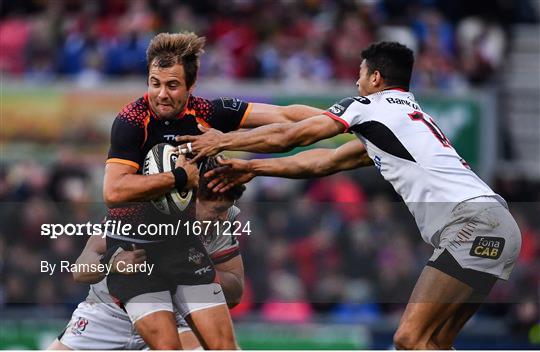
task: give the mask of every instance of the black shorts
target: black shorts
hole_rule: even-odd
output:
[[[199,285],[213,283],[217,277],[212,263],[202,242],[196,237],[184,237],[178,239],[159,242],[153,242],[141,244],[137,243],[137,249],[144,249],[146,253],[146,263],[155,265],[152,273],[138,273],[130,275],[115,273],[107,276],[107,283],[110,294],[124,304],[130,299],[139,295],[152,292],[169,291],[174,293],[178,285]],[[107,249],[119,246],[125,249],[131,248],[133,243],[107,237]]]
[[[487,295],[497,280],[497,277],[491,274],[471,269],[462,268],[459,264],[449,252],[446,248],[434,261],[431,260],[425,265],[433,267],[443,272],[448,275],[453,277],[473,288],[476,294]]]

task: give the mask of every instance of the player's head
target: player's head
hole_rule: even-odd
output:
[[[148,95],[150,106],[157,116],[164,119],[175,117],[182,111],[195,84],[200,63],[200,56],[204,51],[205,38],[189,32],[181,33],[160,33],[152,39],[147,49],[148,83]]]
[[[223,193],[217,193],[208,188],[208,181],[204,176],[205,173],[220,166],[217,158],[222,156],[218,156],[216,157],[209,157],[201,164],[200,169],[199,187],[197,193],[197,219],[201,221],[226,220],[227,211],[242,195],[246,188],[244,185],[239,185],[235,186]]]
[[[362,51],[362,62],[360,66],[359,78],[357,82],[360,95],[369,95],[388,88],[400,88],[408,90],[410,83],[414,61],[413,52],[405,46],[396,42],[381,42],[372,44]]]

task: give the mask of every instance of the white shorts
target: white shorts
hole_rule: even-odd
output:
[[[65,330],[59,337],[60,342],[71,349],[76,350],[114,350],[118,349],[139,350],[144,350],[148,349],[147,345],[136,331],[131,322],[128,315],[122,310],[117,307],[112,307],[104,303],[93,303],[85,301],[79,304],[77,308],[73,313],[70,321]],[[186,321],[175,311],[178,331],[180,333],[191,331]]]
[[[134,324],[140,319],[150,314],[160,311],[165,311],[174,312],[171,294],[169,291],[158,291],[160,292],[145,293],[131,298],[125,305],[125,309],[133,324]]]
[[[429,261],[434,262],[446,249],[462,268],[487,273],[504,280],[508,279],[517,260],[521,247],[521,234],[517,224],[507,208],[492,198],[480,197],[470,201],[459,203],[452,212],[452,216],[440,233],[439,244]]]
[[[147,349],[146,345],[142,338],[138,335],[127,315],[116,314],[115,309],[104,303],[93,303],[85,301],[79,304],[73,313],[70,321],[65,330],[58,338],[61,343],[72,350],[138,350]]]
[[[212,284],[196,285],[179,285],[173,297],[173,299],[175,306],[182,318],[184,318],[193,312],[214,307],[219,305],[226,304],[226,302],[221,285],[217,283],[210,283]]]

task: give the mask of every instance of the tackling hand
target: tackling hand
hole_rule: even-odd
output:
[[[181,144],[179,148],[181,150],[186,150],[188,153],[196,155],[190,162],[195,163],[204,157],[215,155],[221,151],[220,144],[224,134],[216,129],[205,127],[199,124],[198,128],[204,133],[198,136],[192,135],[176,136],[175,140]]]
[[[116,273],[117,263],[122,262],[126,263],[126,265],[130,265],[141,264],[146,261],[146,254],[144,249],[137,249],[133,244],[133,250],[123,250],[115,256],[111,268],[111,273]],[[136,274],[137,272],[122,271],[121,274],[128,275]]]
[[[249,161],[238,159],[229,159],[219,158],[218,161],[222,166],[206,172],[204,176],[212,181],[207,184],[208,188],[215,192],[223,193],[235,186],[238,185],[244,184],[252,180],[256,175],[252,169]]]

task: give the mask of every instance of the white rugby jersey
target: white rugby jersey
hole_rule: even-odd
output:
[[[231,235],[212,234],[209,238],[209,241],[202,241],[213,263],[218,264],[228,261],[239,254],[239,243],[235,236]],[[97,283],[90,285],[89,292],[86,301],[101,303],[106,303],[116,314],[120,314],[124,317],[129,318],[125,312],[119,307],[116,300],[109,294],[106,278]],[[239,208],[233,205],[228,209],[227,216],[227,221],[234,222],[241,211]],[[230,232],[234,231],[231,227]]]
[[[412,93],[396,89],[391,89],[372,94],[365,97],[361,96],[345,98],[328,109],[325,114],[341,123],[359,138],[366,148],[368,154],[385,179],[391,183],[397,193],[402,197],[415,219],[424,241],[437,247],[438,236],[432,238],[441,228],[450,215],[452,210],[459,202],[481,196],[493,196],[504,203],[503,199],[492,191],[469,167],[465,161],[460,157],[429,114],[425,113],[416,101]]]

